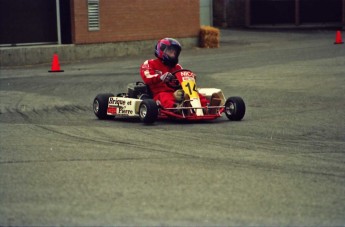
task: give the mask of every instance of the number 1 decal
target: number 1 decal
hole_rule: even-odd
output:
[[[189,91],[189,95],[192,95],[194,91],[195,93],[197,90],[196,91],[196,86],[195,82],[192,90],[191,87],[191,86],[189,82],[186,84],[186,88],[187,87]]]

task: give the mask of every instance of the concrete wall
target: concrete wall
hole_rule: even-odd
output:
[[[213,1],[211,0],[200,0],[200,25],[211,26],[213,26],[213,9],[212,11]]]
[[[110,58],[126,56],[133,56],[145,53],[152,53],[152,57],[154,58],[154,47],[157,41],[158,40],[148,40],[142,41],[121,42],[97,44],[77,45],[73,44],[69,45],[58,45],[36,46],[23,46],[0,48],[0,68],[4,67],[19,66],[42,64],[47,64],[52,62],[52,57],[54,53],[58,53],[60,62],[70,62],[101,58]],[[184,49],[192,48],[198,45],[198,37],[192,37],[190,38],[182,38],[178,39]]]

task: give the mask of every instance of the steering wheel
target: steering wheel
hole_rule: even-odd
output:
[[[173,76],[173,77],[170,81],[166,82],[166,85],[171,88],[177,90],[182,88],[180,83],[178,79],[177,80],[176,75],[177,73],[186,71],[187,72],[191,72],[191,70],[185,69],[181,69],[176,71],[175,71],[171,73]]]

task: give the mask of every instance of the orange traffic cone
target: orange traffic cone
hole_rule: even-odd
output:
[[[341,32],[339,31],[337,31],[336,34],[336,39],[334,43],[335,44],[342,44],[345,42],[342,42]]]
[[[51,70],[47,71],[50,72],[64,72],[64,70],[62,70],[61,71],[59,62],[58,58],[58,54],[57,56],[56,52],[53,56],[52,67],[51,65]]]

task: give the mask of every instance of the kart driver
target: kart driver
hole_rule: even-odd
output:
[[[172,88],[171,88],[165,83],[170,82],[173,76],[171,73],[183,68],[178,62],[178,58],[181,51],[181,47],[180,43],[176,40],[172,38],[165,38],[160,40],[159,40],[155,47],[155,53],[156,59],[147,60],[141,65],[140,72],[142,78],[144,83],[148,85],[152,93],[154,100],[159,101],[161,106],[165,108],[171,108],[181,106],[181,102],[183,99],[184,94],[180,90],[176,91]],[[200,100],[202,106],[206,106],[207,102],[206,98],[199,94]]]

